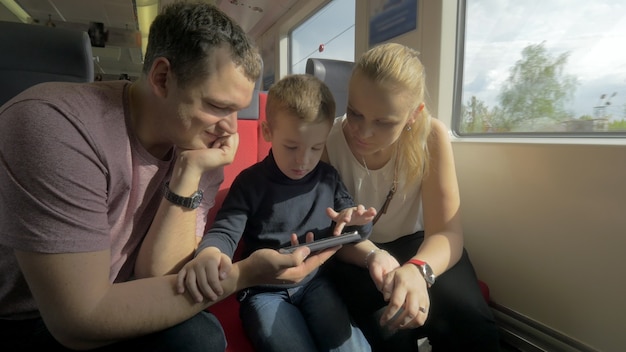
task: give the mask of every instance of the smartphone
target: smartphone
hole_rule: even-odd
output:
[[[281,248],[280,247],[279,252],[284,253],[292,253],[296,249],[300,247],[305,246],[309,247],[312,253],[336,246],[361,240],[361,237],[357,231],[343,233],[338,236],[332,236],[306,243],[301,243],[297,245]]]

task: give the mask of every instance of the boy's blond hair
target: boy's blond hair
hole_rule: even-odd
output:
[[[326,121],[330,124],[334,122],[336,106],[334,98],[330,90],[325,83],[312,75],[308,74],[293,74],[284,77],[273,85],[268,92],[266,111],[266,118],[271,127],[271,125],[275,115],[278,111],[285,110],[298,117],[302,122],[311,123],[317,123]]]

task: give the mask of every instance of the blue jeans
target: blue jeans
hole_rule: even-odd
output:
[[[240,315],[245,331],[258,351],[312,352],[323,351],[352,351],[356,352],[371,351],[370,346],[361,331],[352,324],[347,309],[330,282],[319,276],[301,286],[286,289],[264,290],[256,288],[248,289],[241,302]]]

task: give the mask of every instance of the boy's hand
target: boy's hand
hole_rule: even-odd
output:
[[[327,208],[327,214],[336,224],[332,235],[340,235],[342,232],[345,226],[361,225],[365,225],[373,220],[377,212],[373,207],[366,209],[364,206],[359,204],[357,207],[347,208],[337,213],[333,208]]]
[[[259,249],[252,253],[249,257],[237,263],[246,265],[240,267],[240,282],[239,287],[248,287],[263,284],[278,284],[295,283],[299,282],[309,274],[318,268],[333,255],[341,246],[336,246],[310,255],[309,247],[302,247],[297,249],[292,253],[284,254],[272,249]]]
[[[293,233],[292,232],[290,241],[292,246],[298,245],[299,243],[298,237],[296,233]],[[314,236],[313,232],[307,232],[305,236],[305,243],[309,243],[314,241]]]
[[[177,276],[177,288],[179,293],[184,293],[186,289],[198,303],[203,302],[204,298],[210,301],[214,301],[224,292],[220,281],[227,277],[232,267],[232,262],[229,256],[222,253],[215,247],[210,247],[203,250],[193,259],[184,265]]]

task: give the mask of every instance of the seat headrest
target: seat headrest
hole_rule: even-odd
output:
[[[38,25],[0,21],[0,53],[0,78],[0,105],[27,88],[39,83],[51,81],[82,82],[93,82],[94,69],[92,50],[89,37],[87,32],[62,28],[54,28]]]
[[[255,83],[254,89],[252,97],[252,101],[248,107],[237,112],[237,119],[255,120],[260,118],[260,113],[259,108],[260,110],[259,99],[259,92],[261,91],[263,82],[263,76],[262,73]],[[263,72],[263,62],[261,65],[261,72]]]
[[[348,87],[349,80],[351,76],[354,65],[355,62],[330,59],[310,58],[307,60],[305,72],[314,75],[326,84],[331,91],[335,99],[336,105],[336,115],[339,116],[345,114],[347,105]]]

